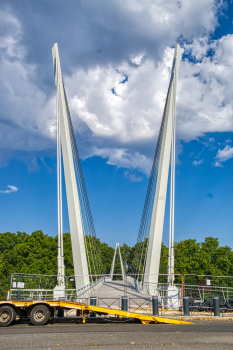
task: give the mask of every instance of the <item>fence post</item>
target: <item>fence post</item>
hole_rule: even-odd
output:
[[[185,295],[185,275],[182,275],[182,297],[186,296]]]
[[[122,296],[121,299],[121,310],[124,311],[128,311],[128,297]]]
[[[213,297],[213,302],[214,312],[214,316],[220,316],[220,310],[219,301],[219,297]]]
[[[158,300],[158,296],[152,296],[152,304],[153,312],[153,316],[159,316],[159,311]]]
[[[183,300],[183,308],[184,316],[190,316],[189,307],[189,297],[186,296],[186,298],[184,295]]]

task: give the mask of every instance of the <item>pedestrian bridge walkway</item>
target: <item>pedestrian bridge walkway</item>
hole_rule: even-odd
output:
[[[147,309],[151,307],[152,296],[139,292],[130,282],[121,280],[114,281],[110,280],[107,280],[96,290],[89,297],[96,297],[98,306],[117,307],[121,307],[121,301],[122,297],[128,297],[129,307],[137,306],[141,308],[143,305]]]

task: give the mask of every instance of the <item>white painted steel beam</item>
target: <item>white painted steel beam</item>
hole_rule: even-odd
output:
[[[149,239],[147,256],[146,260],[144,282],[149,283],[158,283],[158,278],[163,229],[165,208],[170,159],[171,151],[171,147],[173,144],[172,153],[173,165],[172,185],[174,190],[174,172],[175,132],[175,118],[176,96],[177,81],[181,52],[180,47],[177,42],[175,49],[171,78],[168,90],[164,113],[165,113],[164,125],[158,171],[156,187],[153,206],[149,232]],[[171,237],[170,242],[174,239],[174,194],[172,200],[172,213],[170,233]],[[172,261],[172,257],[170,253],[170,261]],[[174,261],[174,254],[173,259]]]
[[[110,271],[110,277],[112,281],[114,271],[115,263],[116,254],[118,243],[116,243],[116,247],[114,253],[113,259]]]
[[[66,107],[65,94],[61,71],[58,49],[57,43],[53,45],[52,51],[55,80],[55,84],[57,93],[57,116],[59,129],[58,133],[62,151],[64,172],[65,176],[66,194],[68,207],[69,221],[71,237],[73,258],[75,278],[76,288],[77,289],[81,288],[89,284],[88,268],[87,263],[84,240],[81,212],[79,196],[77,186],[71,143],[71,138],[68,120],[68,112]],[[58,211],[62,218],[61,211],[61,196],[60,198],[60,208]],[[61,175],[60,169],[61,163],[58,164],[58,172]],[[61,195],[61,189],[60,191],[60,197]]]
[[[125,276],[124,266],[121,254],[120,247],[119,243],[116,243],[116,246],[114,254],[112,263],[110,271],[110,276],[111,280],[113,279],[115,263],[117,249],[118,249],[120,261],[122,277],[124,280]]]

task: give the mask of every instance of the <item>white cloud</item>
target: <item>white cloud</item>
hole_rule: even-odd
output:
[[[18,188],[14,186],[8,185],[7,188],[8,186],[9,190],[1,191],[0,192],[1,193],[6,193],[17,192],[19,189]]]
[[[55,105],[55,98],[48,100],[45,94],[36,84],[37,77],[36,66],[32,64],[26,63],[26,50],[20,43],[22,35],[21,25],[17,18],[10,14],[5,12],[0,12],[1,25],[5,30],[0,33],[0,68],[1,72],[0,89],[1,100],[0,123],[0,147],[9,149],[20,150],[37,150],[46,149],[54,145],[52,140],[55,135],[54,125],[56,125],[54,109]]]
[[[152,146],[158,134],[170,74],[170,70],[173,53],[172,49],[167,48],[161,61],[155,66],[152,60],[146,59],[140,65],[132,67],[126,62],[116,69],[111,66],[104,68],[99,67],[85,72],[81,69],[75,72],[72,77],[66,78],[66,83],[70,97],[70,105],[73,117],[76,121],[80,120],[90,128],[92,135],[92,142],[96,144],[95,154],[101,155],[100,147],[104,149],[105,156],[112,160],[112,147],[108,146],[114,144],[114,155],[117,151],[127,150],[127,159],[133,158],[135,162],[134,152],[148,157],[148,148]],[[210,44],[215,48],[212,57],[204,57],[203,62],[194,63],[187,60],[181,62],[178,85],[177,108],[177,137],[188,142],[199,137],[208,132],[233,131],[232,95],[233,65],[231,58],[233,54],[226,52],[225,48],[233,47],[233,35],[229,35]],[[114,164],[127,167],[126,163],[118,157]],[[143,167],[140,157],[138,157],[138,167]],[[121,81],[128,76],[128,81],[121,85]],[[202,163],[194,161],[194,166]],[[146,168],[143,172],[150,173]],[[111,93],[113,88],[115,93]]]
[[[177,108],[177,131],[180,138],[189,141],[202,135],[208,132],[214,132],[233,131],[233,109],[232,100],[233,88],[231,82],[233,78],[233,63],[232,59],[233,51],[233,35],[228,35],[210,44],[214,49],[212,57],[203,57],[202,62],[194,63],[188,61],[182,62],[180,69]]]
[[[114,165],[118,167],[126,168],[131,169],[131,170],[136,169],[141,172],[143,172],[147,175],[149,176],[150,172],[151,172],[152,160],[149,158],[143,155],[138,152],[133,152],[126,149],[119,149],[109,148],[99,149],[95,148],[97,149],[93,149],[93,155],[97,155],[102,157],[103,158],[107,158],[107,164]]]
[[[204,161],[204,159],[203,159],[198,160],[200,161],[194,160],[192,164],[196,166],[197,166],[203,163]]]
[[[231,147],[228,145],[222,150],[219,149],[215,158],[216,158],[216,161],[214,165],[217,166],[222,166],[222,164],[221,163],[226,161],[232,158],[233,158],[233,147]]]
[[[113,32],[115,27],[119,28],[117,40],[122,43],[111,57],[103,50],[100,54],[108,61],[102,61],[98,58],[88,66],[74,64],[70,66],[70,76],[63,74],[68,95],[74,128],[78,136],[78,146],[81,150],[81,157],[97,155],[107,159],[109,164],[130,169],[136,169],[149,175],[162,115],[171,69],[173,51],[170,47],[181,34],[186,40],[184,51],[193,55],[194,63],[187,59],[181,62],[178,84],[177,107],[177,138],[188,142],[208,132],[233,131],[232,105],[233,57],[233,35],[229,35],[210,43],[208,34],[213,31],[217,24],[216,13],[218,5],[212,0],[205,0],[172,2],[167,0],[160,2],[135,0],[130,2],[112,1],[111,11],[115,12],[115,18],[107,5],[104,9],[103,16],[98,18],[99,9],[94,6],[96,12],[89,24],[89,31],[85,32],[88,45],[81,44],[84,52],[88,46],[92,50],[95,45],[90,36],[95,26],[100,27],[100,21],[109,43],[108,50],[112,50]],[[38,151],[55,148],[56,137],[55,96],[52,74],[51,79],[52,92],[44,91],[39,83],[38,64],[27,61],[27,48],[20,42],[24,34],[20,21],[12,14],[0,13],[1,24],[6,29],[0,36],[0,67],[2,74],[0,84],[1,107],[0,120],[0,148],[11,150]],[[132,30],[132,37],[127,39],[125,24],[130,23]],[[119,12],[128,20],[119,27]],[[71,55],[69,49],[64,56],[61,45],[61,58]],[[212,57],[205,56],[212,49]],[[198,161],[194,161],[193,165],[199,165]],[[82,9],[85,13],[85,4]]]
[[[129,171],[125,171],[124,174],[126,178],[127,178],[132,182],[139,182],[143,180],[143,177],[142,176],[138,176],[138,175],[134,173],[130,173]]]
[[[215,162],[213,165],[216,167],[222,167],[222,164],[220,162],[216,161]]]

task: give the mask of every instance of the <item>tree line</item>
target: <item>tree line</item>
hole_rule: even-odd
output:
[[[49,236],[39,230],[28,234],[24,232],[10,233],[11,232],[0,233],[0,300],[6,299],[7,290],[9,289],[11,273],[21,273],[57,275],[57,236],[53,237]],[[215,275],[220,276],[233,276],[233,252],[231,248],[227,246],[221,247],[217,238],[207,237],[203,242],[199,243],[194,239],[188,239],[175,243],[175,274]],[[102,261],[104,274],[109,274],[115,249],[96,238],[94,243],[97,244],[99,249]],[[140,248],[139,245],[144,243],[136,243],[132,248],[124,243],[121,247],[121,253],[125,268],[128,273],[132,273],[135,256],[135,252]],[[74,275],[70,233],[64,233],[64,252],[65,272],[66,276],[70,276]],[[160,265],[160,274],[167,274],[168,253],[168,249],[162,242]],[[114,274],[121,273],[120,261],[117,253]],[[144,263],[145,253],[145,247],[141,259],[141,272]],[[87,242],[87,249],[89,249],[88,243],[90,239]]]

